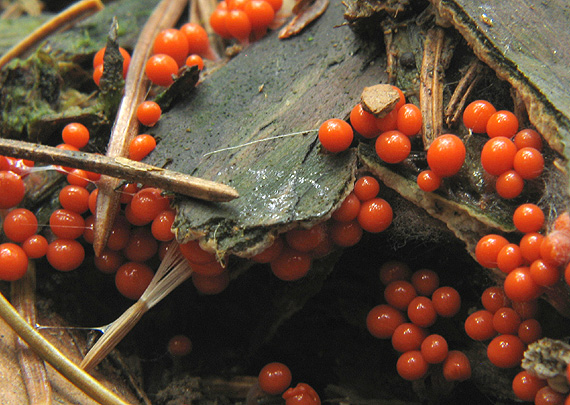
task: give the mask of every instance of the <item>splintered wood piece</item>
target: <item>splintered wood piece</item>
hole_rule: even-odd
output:
[[[7,156],[31,160],[35,162],[47,163],[82,169],[106,175],[117,179],[145,184],[200,199],[211,201],[229,201],[238,197],[237,191],[231,187],[215,182],[198,178],[185,174],[153,166],[121,157],[110,158],[110,157],[74,151],[64,150],[53,147],[14,140],[0,139],[0,153]]]
[[[450,44],[446,42],[445,30],[439,27],[429,29],[424,44],[424,50],[420,75],[420,109],[422,113],[423,120],[422,125],[422,133],[424,148],[427,150],[435,138],[442,134],[443,120],[443,87],[444,71],[449,61],[447,53]]]
[[[400,99],[399,93],[394,89],[392,85],[386,84],[380,84],[375,86],[365,87],[361,96],[361,103],[363,110],[364,110],[378,118],[381,118],[388,114],[394,107]]]
[[[125,84],[125,93],[120,105],[112,131],[106,154],[109,157],[127,157],[129,142],[138,134],[138,121],[135,115],[136,109],[146,96],[149,82],[144,73],[145,64],[152,52],[153,41],[157,34],[163,29],[173,26],[179,18],[188,1],[185,0],[162,0],[155,9],[141,32],[130,63]],[[120,194],[115,191],[120,185],[121,180],[103,175],[98,185],[99,189],[93,248],[98,257],[104,249],[120,204]]]
[[[447,126],[451,127],[456,125],[464,109],[467,100],[480,79],[483,66],[478,59],[474,58],[469,65],[467,70],[457,85],[447,106],[444,112],[445,121]]]

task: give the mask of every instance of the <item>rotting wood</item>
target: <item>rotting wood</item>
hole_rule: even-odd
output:
[[[109,176],[120,181],[136,182],[200,199],[211,201],[229,201],[239,196],[236,190],[226,185],[198,178],[185,174],[153,166],[121,157],[114,158],[82,152],[64,150],[48,146],[6,139],[0,139],[0,153],[7,156],[31,160],[40,163],[46,163],[87,170]]]
[[[111,134],[106,155],[110,157],[126,157],[130,141],[138,134],[138,121],[135,116],[136,107],[146,98],[149,81],[144,72],[144,67],[152,52],[153,40],[161,30],[172,26],[176,23],[187,3],[185,0],[162,0],[152,13],[141,33],[131,59],[125,84],[125,92],[119,108]],[[120,185],[121,180],[106,176],[102,176],[98,184],[99,192],[97,203],[97,219],[95,223],[95,237],[93,245],[95,253],[98,257],[104,249],[119,207],[120,194],[115,191]]]
[[[483,66],[478,59],[474,58],[470,63],[465,73],[457,85],[444,111],[445,122],[448,127],[452,127],[456,125],[465,107],[466,102],[480,79]]]

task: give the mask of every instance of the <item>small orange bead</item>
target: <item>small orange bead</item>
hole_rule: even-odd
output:
[[[380,188],[379,182],[374,177],[370,176],[363,176],[358,179],[355,184],[354,189],[354,193],[361,202],[370,200],[374,198],[378,195]]]
[[[497,256],[497,266],[503,273],[507,274],[511,271],[523,264],[523,259],[522,254],[518,245],[510,243],[501,248]]]
[[[145,68],[145,72],[147,76],[154,84],[165,87],[170,86],[174,81],[173,76],[175,76],[178,72],[179,67],[176,61],[171,56],[164,54],[154,54],[147,62]]]
[[[377,124],[377,119],[371,114],[367,112],[363,109],[361,104],[357,104],[352,110],[350,116],[350,123],[355,130],[364,137],[370,139],[374,138],[380,134]]]
[[[361,204],[359,198],[352,191],[345,199],[340,206],[332,215],[333,219],[339,222],[349,222],[355,220],[360,210]]]
[[[536,149],[528,147],[519,149],[515,155],[513,165],[514,170],[524,179],[530,180],[539,177],[543,171],[545,162],[541,152]]]
[[[465,146],[462,140],[454,134],[444,134],[435,139],[430,146],[427,152],[427,161],[430,168],[436,175],[442,178],[452,176],[459,172],[465,160],[466,152]]]
[[[331,239],[337,246],[344,247],[348,247],[356,245],[360,240],[362,236],[363,232],[362,228],[358,221],[354,220],[354,221],[343,223],[338,222],[331,225],[329,230]]]
[[[515,198],[519,196],[522,192],[524,187],[524,181],[522,176],[514,170],[508,170],[498,176],[496,181],[495,186],[497,192],[502,198],[509,199]]]
[[[499,136],[491,139],[485,143],[481,152],[481,163],[484,170],[488,173],[492,175],[498,176],[512,169],[515,156],[517,152],[517,149],[515,145],[508,137]]]
[[[511,138],[517,133],[519,124],[518,120],[512,112],[504,110],[500,110],[490,116],[486,126],[486,132],[490,138],[501,137]]]
[[[379,278],[383,285],[387,285],[394,281],[401,280],[409,280],[411,276],[411,271],[409,267],[406,263],[397,260],[393,260],[384,263],[380,268],[379,273]]]
[[[156,102],[147,100],[141,103],[137,108],[136,113],[137,117],[141,124],[145,125],[150,127],[155,125],[161,117],[162,111],[160,107]]]
[[[175,335],[169,340],[168,345],[168,351],[171,355],[179,357],[188,355],[192,350],[192,342],[187,336],[183,335]]]
[[[443,374],[446,381],[463,381],[469,379],[471,376],[471,371],[472,373],[470,362],[468,358],[464,353],[460,351],[453,350],[449,352],[447,357],[443,363]]]
[[[408,137],[399,131],[393,130],[382,133],[376,140],[375,147],[377,155],[385,162],[392,164],[399,163],[406,159],[409,155],[411,150],[411,143]]]
[[[167,28],[158,33],[154,41],[153,50],[153,54],[166,54],[173,58],[178,66],[182,66],[188,54],[188,42],[186,36],[179,30],[172,28]]]
[[[398,131],[402,132],[407,136],[413,136],[419,133],[422,127],[423,122],[421,113],[419,108],[413,104],[405,104],[398,110],[397,119],[397,127]]]
[[[376,233],[381,232],[388,228],[392,222],[393,216],[393,212],[389,203],[383,199],[379,198],[375,198],[367,201],[362,202],[360,210],[357,218],[358,222],[363,229],[369,232]]]
[[[542,138],[539,133],[532,129],[523,129],[516,134],[514,138],[514,142],[518,149],[521,149],[527,147],[531,147],[536,149],[541,152],[542,148]]]
[[[540,245],[540,258],[556,266],[560,266],[566,264],[570,258],[570,235],[565,231],[558,231],[554,230],[545,236]]]
[[[508,274],[504,282],[504,289],[507,296],[513,301],[524,302],[536,299],[542,292],[542,288],[533,280],[528,267],[519,267]]]
[[[202,58],[198,55],[197,54],[193,54],[188,56],[185,62],[186,66],[197,66],[199,70],[203,70],[204,66],[204,62]]]
[[[418,175],[417,180],[418,187],[422,190],[426,192],[432,192],[438,189],[441,185],[441,178],[435,174],[432,170],[424,170]]]
[[[497,268],[497,257],[499,252],[503,247],[509,243],[505,238],[499,235],[494,234],[490,234],[485,236],[480,239],[476,246],[475,252],[476,258],[480,265],[487,268]]]

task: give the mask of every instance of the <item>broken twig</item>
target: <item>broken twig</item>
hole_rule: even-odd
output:
[[[454,126],[458,121],[464,109],[466,102],[481,76],[480,74],[483,68],[483,66],[476,57],[474,58],[469,65],[465,74],[461,79],[456,87],[448,104],[444,111],[445,121],[448,127]]]
[[[0,154],[13,157],[32,160],[32,161],[53,164],[82,169],[106,175],[118,179],[140,183],[200,199],[211,201],[229,201],[239,196],[236,190],[223,184],[198,178],[185,174],[164,169],[121,157],[110,158],[110,157],[74,151],[64,150],[48,146],[7,139],[0,139]]]

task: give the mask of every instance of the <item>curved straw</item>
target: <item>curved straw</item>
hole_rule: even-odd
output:
[[[103,9],[104,7],[101,0],[83,0],[71,6],[42,25],[0,57],[0,69],[14,58],[19,57],[40,41],[65,25],[76,19],[84,18],[86,16]]]

